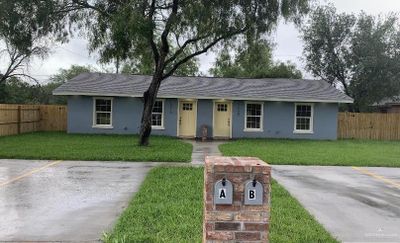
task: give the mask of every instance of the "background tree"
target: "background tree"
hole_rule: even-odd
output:
[[[2,94],[0,97],[0,103],[15,104],[41,104],[41,88],[39,84],[34,84],[26,82],[22,80],[17,77],[9,77],[3,84],[3,89]]]
[[[43,84],[28,82],[17,77],[11,77],[1,84],[2,88],[0,88],[0,103],[17,104],[54,104],[63,105],[67,103],[66,97],[60,96],[53,96],[52,93],[54,89],[55,89],[68,80],[73,78],[81,73],[93,71],[95,70],[89,66],[83,66],[73,65],[68,69],[60,69],[58,73],[50,77],[49,82],[45,84]]]
[[[46,46],[35,45],[26,49],[22,50],[8,42],[5,38],[0,37],[0,41],[2,38],[4,41],[4,48],[0,50],[0,60],[3,60],[0,69],[0,83],[4,83],[8,79],[13,77],[26,78],[30,80],[38,81],[30,75],[26,72],[31,57],[37,57],[44,58],[47,54],[49,50]]]
[[[235,50],[229,47],[222,50],[217,58],[213,68],[210,69],[210,73],[214,76],[219,77],[236,77],[259,78],[302,78],[302,73],[297,69],[295,65],[289,62],[288,63],[278,62],[274,62],[272,56],[272,46],[268,41],[259,40],[250,45],[240,45],[234,53],[230,54]]]
[[[351,45],[352,59],[351,58],[352,68],[352,79],[350,85],[350,89],[354,99],[357,110],[366,111],[370,109],[372,104],[377,103],[386,98],[392,98],[400,95],[400,23],[397,15],[389,15],[383,19],[379,17],[375,18],[362,13],[359,17],[353,33]]]
[[[325,80],[336,87],[342,87],[344,92],[351,97],[349,86],[351,78],[350,45],[351,37],[353,28],[356,22],[356,17],[351,14],[337,14],[335,8],[330,5],[325,7],[319,7],[310,14],[308,23],[303,27],[304,53],[306,64],[306,69],[315,76]]]
[[[35,90],[38,86],[38,81],[27,72],[30,61],[32,57],[45,58],[49,51],[48,44],[54,40],[64,40],[65,33],[59,32],[52,37],[54,38],[48,38],[47,34],[57,28],[54,23],[48,16],[52,8],[49,2],[35,1],[14,1],[0,0],[0,102],[15,103],[23,103],[24,100],[27,103],[34,103],[38,101],[33,98],[27,98],[26,94],[37,94],[36,92],[31,93],[31,90]],[[31,81],[37,82],[32,86]],[[28,80],[28,84],[23,82]],[[21,98],[14,97],[15,95],[20,97]],[[61,26],[57,27],[61,30]],[[21,90],[21,93],[16,92]]]
[[[59,69],[58,73],[50,77],[49,82],[46,84],[41,86],[41,94],[40,102],[43,104],[58,104],[60,105],[67,104],[67,98],[63,96],[53,96],[52,92],[61,85],[71,79],[77,76],[82,73],[95,71],[94,67],[88,66],[73,65],[68,69]]]
[[[57,74],[51,76],[50,78],[50,82],[58,84],[60,84],[60,85],[77,76],[80,74],[87,72],[95,72],[96,70],[91,66],[71,65],[70,68],[66,69],[59,69]]]
[[[399,59],[399,41],[400,31],[397,16],[392,14],[385,17],[377,17],[369,16],[363,13],[357,16],[350,14],[338,14],[333,6],[318,7],[311,13],[307,25],[303,28],[304,52],[306,64],[306,69],[316,76],[343,90],[348,95],[355,99],[355,104],[347,108],[352,111],[366,111],[370,105],[384,98],[400,94],[399,79],[400,70]]]
[[[45,58],[50,50],[46,46],[42,46],[38,43],[34,43],[33,46],[22,49],[18,49],[18,47],[9,42],[6,37],[0,35],[0,83],[0,103],[18,103],[26,99],[25,95],[30,88],[35,89],[33,88],[39,87],[39,82],[27,72],[30,60],[33,57]],[[9,93],[18,90],[22,90],[21,98],[11,97]],[[28,83],[23,84],[25,80],[29,82],[34,81],[37,85],[31,85]],[[37,102],[32,99],[28,99],[28,103]],[[4,48],[1,48],[1,44],[3,44]],[[14,95],[18,95],[18,93],[14,93]]]
[[[55,15],[53,20],[48,14],[54,9],[55,4],[50,1],[14,1],[0,0],[0,48],[0,58],[1,62],[0,69],[0,83],[5,82],[9,78],[13,77],[26,78],[34,80],[26,71],[26,66],[32,56],[44,58],[49,50],[49,43],[53,40],[63,41],[66,35],[65,28],[58,23]],[[58,32],[50,38],[46,35],[56,29],[63,30]]]
[[[21,18],[17,21],[24,21],[24,15],[31,16],[20,5],[28,5],[34,12],[46,6],[47,12],[46,17],[35,22],[34,29],[60,37],[65,37],[68,33],[67,28],[78,27],[89,40],[91,51],[99,51],[103,60],[124,61],[129,58],[129,53],[151,52],[153,67],[152,79],[148,89],[143,95],[144,100],[140,132],[140,145],[147,145],[151,131],[151,113],[161,82],[175,73],[178,68],[193,58],[207,52],[212,48],[223,42],[233,42],[240,38],[248,38],[266,33],[275,25],[280,17],[293,20],[308,10],[308,0],[250,0],[246,1],[238,0],[223,1],[205,0],[123,0],[119,1],[103,0],[46,0],[36,1],[14,0],[9,5],[17,5],[14,9]],[[39,24],[45,28],[37,28]]]

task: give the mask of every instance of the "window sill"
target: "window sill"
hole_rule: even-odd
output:
[[[314,132],[312,131],[306,131],[296,130],[292,132],[295,134],[314,134]]]
[[[152,129],[155,130],[165,130],[165,127],[162,127],[152,126]]]
[[[101,129],[113,129],[113,126],[109,125],[93,125],[92,128]]]
[[[245,129],[242,131],[247,132],[263,132],[263,129]]]

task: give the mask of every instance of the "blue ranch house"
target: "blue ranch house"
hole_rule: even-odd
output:
[[[353,100],[324,81],[318,80],[271,79],[222,78],[204,77],[170,77],[162,82],[153,110],[152,119],[152,134],[190,138],[201,137],[203,126],[207,127],[207,136],[214,139],[241,138],[281,138],[304,139],[328,139],[333,140],[337,138],[337,123],[338,107],[340,103],[352,103]],[[142,97],[144,92],[150,84],[151,76],[95,73],[83,73],[64,84],[54,91],[54,95],[61,95],[68,96],[68,133],[83,133],[138,134],[143,106]]]

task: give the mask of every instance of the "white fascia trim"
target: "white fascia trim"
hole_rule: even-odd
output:
[[[199,96],[195,97],[181,96],[160,96],[157,98],[170,99],[201,99],[222,100],[220,99],[229,100],[237,100],[258,101],[262,101],[285,102],[293,102],[316,103],[338,103],[349,104],[354,103],[354,101],[344,100],[332,100],[310,99],[306,99],[302,100],[294,99],[271,98],[261,98],[227,97],[206,97]],[[120,94],[106,93],[102,94],[98,93],[91,93],[69,92],[53,92],[53,95],[58,96],[72,96],[76,95],[83,96],[100,96],[119,97],[123,97],[142,98],[142,95],[136,95]]]

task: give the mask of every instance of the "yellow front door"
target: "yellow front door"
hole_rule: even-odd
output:
[[[195,137],[196,135],[196,123],[197,103],[194,101],[180,101],[179,106],[179,136],[186,137]]]
[[[216,137],[229,138],[231,135],[231,121],[232,103],[230,102],[215,102],[214,105],[214,130],[213,134],[215,138]]]

